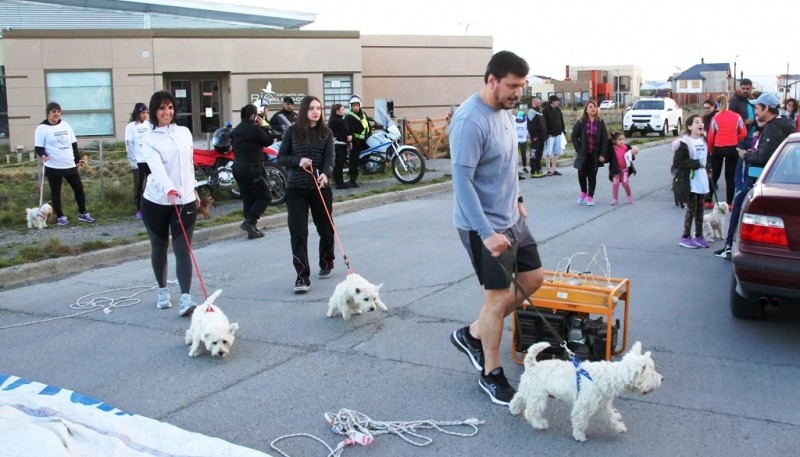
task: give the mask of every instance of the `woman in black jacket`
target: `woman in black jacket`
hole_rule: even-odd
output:
[[[350,187],[343,179],[343,169],[348,157],[348,148],[353,136],[349,134],[345,121],[344,122],[345,110],[344,105],[336,103],[332,105],[329,118],[328,125],[334,136],[335,143],[334,148],[335,153],[333,173],[333,179],[337,189],[346,189]]]
[[[605,123],[598,115],[598,104],[593,100],[589,100],[585,105],[583,115],[573,126],[571,137],[576,153],[573,167],[578,169],[578,177],[580,192],[577,203],[581,204],[585,202],[586,206],[594,206],[593,198],[596,186],[596,181],[598,167],[602,167],[606,159],[606,150],[609,140],[608,133]]]
[[[265,155],[262,148],[273,144],[273,139],[261,125],[257,107],[251,103],[241,108],[241,123],[231,132],[231,138],[234,154],[234,164],[232,170],[239,187],[243,204],[243,212],[244,220],[240,226],[242,230],[246,231],[249,239],[259,238],[265,235],[255,226],[271,201],[271,194],[265,178],[265,171],[263,165]]]
[[[288,128],[284,135],[277,161],[288,170],[286,201],[293,261],[297,276],[294,287],[294,293],[306,293],[310,288],[310,267],[308,257],[308,214],[310,209],[314,224],[320,237],[319,250],[319,264],[320,270],[317,277],[323,279],[331,277],[334,264],[334,231],[328,216],[332,216],[332,191],[328,184],[328,180],[333,171],[334,153],[334,139],[331,131],[322,120],[322,105],[318,98],[306,95],[301,101],[296,124]]]

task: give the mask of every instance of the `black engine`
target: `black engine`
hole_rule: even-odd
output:
[[[607,324],[603,317],[592,319],[585,313],[558,311],[554,312],[544,309],[522,308],[516,310],[516,320],[514,340],[516,352],[526,352],[532,344],[544,341],[549,342],[553,345],[541,353],[539,358],[556,358],[567,359],[567,354],[560,345],[562,340],[567,342],[567,348],[582,360],[604,360],[607,338]],[[616,348],[618,331],[620,324],[618,318],[612,327],[611,344],[612,353]],[[543,322],[544,317],[558,335],[561,340],[555,337],[552,332]]]

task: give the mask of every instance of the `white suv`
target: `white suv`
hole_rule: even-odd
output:
[[[675,137],[679,135],[683,119],[683,111],[672,98],[643,98],[638,100],[626,114],[623,119],[623,129],[626,137],[631,137],[633,133],[638,131],[643,136],[649,133],[658,132],[661,137],[665,136],[670,129]]]

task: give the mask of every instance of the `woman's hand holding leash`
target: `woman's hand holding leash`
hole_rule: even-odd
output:
[[[316,172],[317,176],[316,180],[319,187],[323,187],[327,185],[328,184],[328,180],[327,176],[323,173],[322,174],[317,170]]]
[[[308,158],[302,158],[299,163],[299,167],[307,170],[311,171],[313,166],[313,162]]]
[[[170,190],[167,194],[167,198],[168,202],[172,205],[176,205],[177,199],[181,196],[179,192],[173,189],[174,190]]]

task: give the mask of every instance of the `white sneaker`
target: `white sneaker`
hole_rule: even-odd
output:
[[[180,301],[179,316],[185,316],[191,314],[197,306],[197,304],[193,302],[190,294],[184,293],[180,296]]]
[[[157,301],[156,306],[160,309],[166,309],[171,307],[172,305],[170,301],[171,295],[167,288],[159,288]]]

